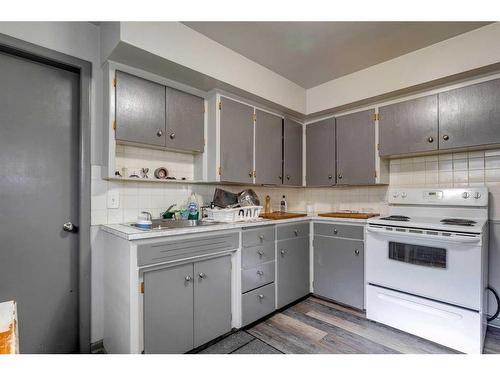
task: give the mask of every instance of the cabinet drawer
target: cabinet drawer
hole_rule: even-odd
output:
[[[339,224],[319,223],[314,223],[314,234],[318,235],[347,238],[363,240],[364,238],[364,226],[352,225]]]
[[[242,291],[243,293],[269,283],[273,282],[275,278],[275,261],[264,263],[253,268],[242,271]]]
[[[238,233],[229,233],[225,234],[220,234],[201,236],[194,235],[178,236],[167,240],[162,239],[138,241],[137,249],[138,265],[141,266],[187,258],[199,255],[204,255],[238,248]]]
[[[275,260],[275,242],[266,242],[262,245],[251,247],[244,247],[242,250],[242,267],[245,269],[251,268],[263,263]]]
[[[245,326],[271,313],[275,310],[275,283],[270,284],[242,295],[242,325]]]
[[[274,225],[265,226],[253,229],[244,229],[242,232],[242,247],[248,247],[255,246],[263,244],[264,242],[275,241],[275,229]]]
[[[277,239],[280,240],[309,236],[309,222],[300,222],[298,223],[279,225],[277,227]]]

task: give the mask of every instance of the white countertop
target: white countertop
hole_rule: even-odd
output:
[[[227,230],[237,230],[250,227],[266,225],[276,225],[307,221],[328,222],[338,222],[362,224],[363,225],[366,223],[367,219],[332,218],[316,216],[305,216],[297,218],[273,220],[265,219],[261,219],[257,221],[248,222],[226,223],[203,226],[157,230],[142,230],[132,227],[130,223],[120,224],[113,224],[101,225],[101,229],[108,233],[112,234],[127,240],[138,240],[179,235]]]

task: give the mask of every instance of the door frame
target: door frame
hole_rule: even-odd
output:
[[[91,167],[90,160],[91,148],[90,144],[91,128],[91,94],[92,66],[90,62],[21,40],[4,34],[0,34],[0,52],[6,53],[78,73],[80,77],[80,102],[79,125],[79,164],[80,168],[79,183],[79,215],[78,219],[79,227],[78,285],[79,337],[79,349],[81,353],[90,353],[90,328],[91,284],[90,277],[91,267],[90,234],[91,186]]]

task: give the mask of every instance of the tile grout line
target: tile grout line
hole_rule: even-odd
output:
[[[263,343],[273,348],[283,354],[287,354],[286,353],[277,348],[270,344],[262,340],[251,333],[252,332],[244,331],[247,333],[253,337],[254,337],[254,339],[258,340]],[[253,341],[255,340],[252,340],[249,342]]]
[[[252,342],[255,341],[256,338],[251,335],[253,338],[253,339],[247,342],[236,348],[228,353],[226,354],[232,354],[236,351],[242,348]]]

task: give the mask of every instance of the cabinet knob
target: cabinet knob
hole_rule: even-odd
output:
[[[328,179],[332,179],[334,177],[332,175],[328,175]]]
[[[338,231],[335,227],[333,230],[334,235],[335,234],[339,233],[338,232]]]
[[[265,295],[261,294],[257,296],[259,297],[258,298],[262,300],[264,297],[264,296]]]
[[[358,249],[355,249],[354,254],[357,256],[359,256],[360,253]]]
[[[298,231],[296,228],[293,232],[295,236],[298,236]]]
[[[159,138],[160,137],[163,135],[163,131],[162,130],[158,130],[156,134]]]
[[[434,140],[433,137],[428,137],[427,141],[430,143],[433,143]]]
[[[173,133],[170,133],[169,137],[171,137],[169,138],[173,140],[175,137],[175,132],[171,132]]]
[[[259,270],[258,269],[257,273],[260,277],[261,276],[264,274],[263,271]]]
[[[282,180],[282,176],[280,174],[278,177],[279,180]]]
[[[206,274],[205,274],[202,272],[198,274],[199,278],[203,279],[206,278]]]
[[[448,141],[449,140],[449,136],[445,134],[444,136],[443,134],[443,140]]]
[[[281,255],[284,255],[288,252],[286,250],[282,250],[280,251]]]
[[[185,276],[185,281],[187,282],[192,281],[192,277],[188,275],[189,276]]]
[[[263,256],[264,255],[264,251],[262,250],[260,250],[257,252],[259,256]]]
[[[290,175],[286,175],[286,179],[289,180],[290,180]]]
[[[253,173],[251,170],[248,175],[249,175],[250,178],[253,177]]]
[[[264,240],[264,236],[263,235],[259,235],[258,237],[261,242]]]
[[[338,174],[338,178],[341,179],[342,179],[343,175],[342,177],[342,174]]]

